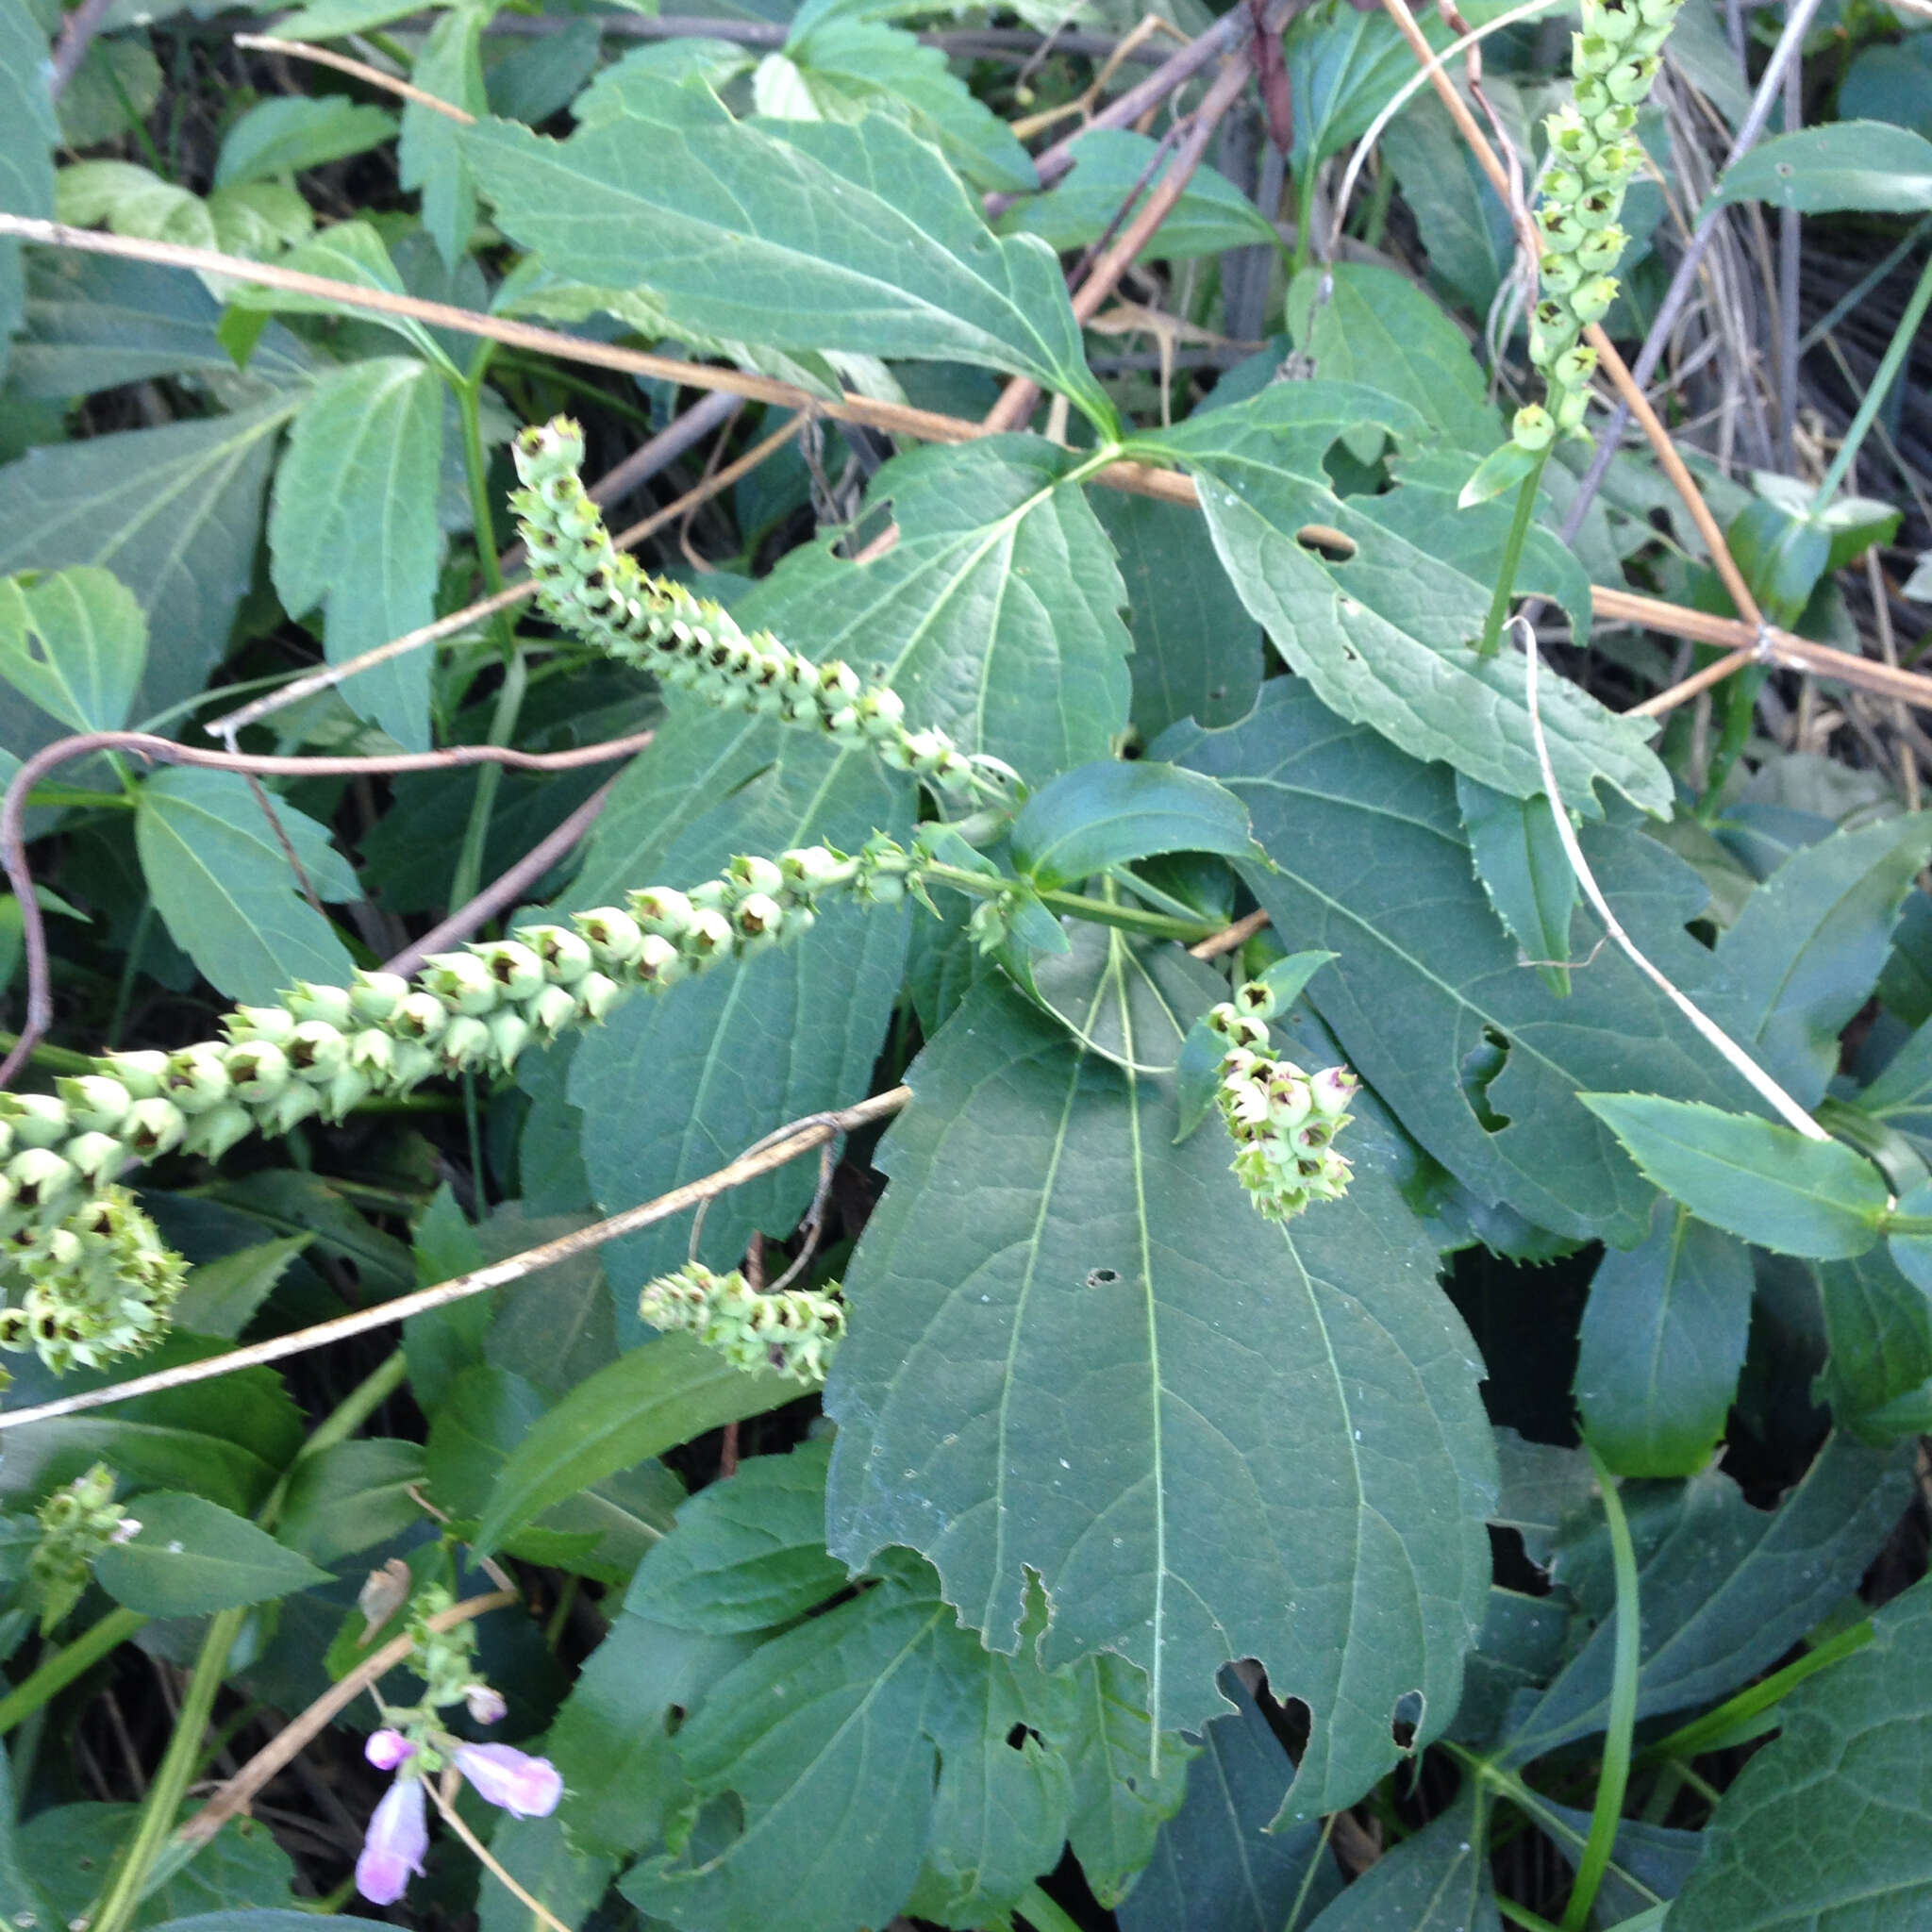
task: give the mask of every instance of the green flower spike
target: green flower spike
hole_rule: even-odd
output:
[[[738,1270],[720,1274],[695,1261],[646,1284],[640,1296],[640,1316],[657,1329],[687,1332],[724,1354],[734,1366],[749,1371],[769,1369],[813,1386],[823,1381],[844,1327],[844,1306],[831,1295],[802,1290],[755,1291]]]

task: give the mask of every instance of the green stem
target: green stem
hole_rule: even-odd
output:
[[[1525,1928],[1525,1932],[1559,1932],[1555,1924],[1525,1907],[1499,1895],[1495,1901],[1499,1913],[1512,1924]]]
[[[0,1737],[7,1734],[151,1621],[145,1615],[118,1607],[42,1662],[0,1701]]]
[[[1190,945],[1209,937],[1221,928],[1211,921],[1183,920],[1138,907],[1108,903],[1067,891],[1053,890],[1041,892],[1041,900],[1057,910],[1089,921],[1152,937],[1169,938]]]
[[[29,1056],[29,1063],[58,1074],[92,1074],[97,1069],[94,1057],[49,1045],[37,1045]],[[0,1030],[0,1052],[10,1052],[19,1042],[19,1034]]]
[[[1561,1924],[1563,1932],[1584,1932],[1612,1854],[1629,1776],[1632,1740],[1637,1715],[1641,1655],[1641,1626],[1638,1572],[1633,1541],[1613,1474],[1589,1442],[1585,1444],[1602,1495],[1611,1547],[1615,1590],[1615,1641],[1612,1683],[1602,1765],[1589,1835],[1577,1869],[1576,1879]]]
[[[199,1762],[203,1735],[225,1674],[229,1655],[251,1611],[244,1607],[220,1611],[210,1621],[192,1671],[170,1742],[147,1792],[134,1837],[110,1877],[98,1911],[91,1915],[91,1932],[126,1932],[142,1901],[149,1874],[162,1850]]]
[[[1714,1746],[1736,1726],[1774,1707],[1805,1679],[1855,1653],[1871,1641],[1874,1628],[1867,1619],[1824,1642],[1781,1670],[1739,1692],[1723,1704],[1644,1749],[1641,1761],[1688,1758]]]
[[[344,1441],[356,1434],[388,1397],[401,1386],[407,1375],[406,1351],[398,1346],[360,1382],[311,1433],[295,1459],[297,1464]]]
[[[1520,487],[1513,518],[1482,634],[1476,647],[1478,657],[1493,657],[1499,648],[1503,625],[1512,598],[1514,583],[1532,521],[1541,477],[1548,457],[1548,449],[1539,453]]]
[[[1036,1932],[1081,1932],[1077,1923],[1036,1883],[1028,1887],[1018,1905],[1017,1912],[1036,1928]]]
[[[1932,1215],[1890,1213],[1880,1216],[1877,1225],[1880,1237],[1900,1236],[1922,1236],[1932,1235]]]
[[[1889,392],[1903,367],[1920,325],[1932,303],[1932,255],[1927,261],[1879,366],[1831,465],[1820,484],[1812,504],[1812,516],[1824,513],[1844,478]]]

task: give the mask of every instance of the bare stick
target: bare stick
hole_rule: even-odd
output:
[[[236,33],[231,39],[237,47],[291,56],[336,70],[441,114],[464,125],[475,125],[476,117],[466,110],[364,61],[305,42],[286,41],[252,33]]]
[[[1246,86],[1253,70],[1252,54],[1245,49],[1232,58],[1210,89],[1170,166],[1123,232],[1097,260],[1074,296],[1072,305],[1076,321],[1089,321],[1116,288],[1123,275],[1178,201],[1200,164],[1216,126]],[[1008,430],[1027,419],[1040,393],[1038,386],[1025,378],[1011,380],[983,424],[989,434]]]
[[[245,1810],[256,1794],[282,1770],[337,1715],[389,1671],[405,1663],[413,1650],[413,1637],[404,1633],[352,1668],[223,1784],[201,1809],[180,1826],[176,1837],[184,1843],[197,1846],[211,1840],[227,1819]],[[425,1621],[432,1631],[446,1631],[518,1600],[514,1592],[501,1590],[461,1602]]]
[[[71,82],[88,49],[112,6],[114,0],[84,0],[64,23],[52,58],[48,84],[49,97],[57,101]]]
[[[614,778],[604,784],[548,835],[491,885],[385,963],[383,971],[412,975],[430,954],[447,949],[466,938],[516,901],[581,841],[601,814],[618,780]]]
[[[1214,958],[1237,948],[1269,924],[1271,916],[1265,911],[1257,909],[1187,949],[1192,958],[1205,960]]]
[[[1540,715],[1538,693],[1540,657],[1534,628],[1520,617],[1511,620],[1523,640],[1525,655],[1525,702],[1544,788],[1563,851],[1580,886],[1608,935],[1635,966],[1665,994],[1706,1041],[1794,1129],[1809,1140],[1824,1141],[1831,1138],[1803,1107],[1669,978],[1636,946],[1608,904],[1582,852],[1559,790]]]
[[[97,1390],[0,1415],[0,1431],[217,1377],[318,1348],[523,1279],[617,1238],[671,1218],[777,1168],[849,1131],[897,1113],[912,1099],[910,1088],[900,1086],[844,1109],[808,1117],[758,1153],[744,1155],[719,1170],[630,1209],[497,1262],[412,1293],[275,1339]]]
[[[455,1806],[445,1798],[438,1783],[425,1780],[427,1792],[445,1823],[478,1860],[519,1902],[551,1932],[573,1932],[573,1927],[567,1925],[521,1885],[493,1856],[461,1818]]]
[[[537,588],[534,579],[525,578],[498,592],[340,664],[321,668],[203,725],[205,732],[230,741],[241,728],[308,696],[334,687],[366,670],[468,628],[486,618],[530,597]],[[676,499],[617,534],[611,541],[618,549],[630,549],[690,508],[723,491],[767,458],[778,446],[799,433],[807,415],[791,415],[783,425],[744,454]],[[724,414],[741,405],[728,391],[706,399],[724,406]],[[679,451],[697,439],[692,436],[679,444]],[[627,481],[642,481],[642,470]],[[687,413],[698,417],[702,404]]]

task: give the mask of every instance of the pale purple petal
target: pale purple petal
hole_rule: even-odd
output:
[[[428,1844],[424,1789],[420,1778],[408,1777],[395,1780],[375,1808],[356,1870],[356,1889],[372,1903],[390,1906],[402,1896],[411,1874],[421,1874]]]
[[[479,1724],[488,1725],[497,1723],[507,1714],[507,1703],[501,1692],[485,1684],[478,1683],[471,1686],[465,1694],[466,1707],[473,1721]]]
[[[562,1780],[557,1769],[546,1758],[531,1757],[509,1746],[498,1744],[462,1744],[453,1754],[458,1768],[485,1800],[520,1817],[546,1817],[556,1808],[562,1792]]]
[[[366,1741],[365,1754],[366,1760],[378,1770],[391,1771],[417,1752],[417,1746],[396,1729],[385,1727],[375,1731]]]

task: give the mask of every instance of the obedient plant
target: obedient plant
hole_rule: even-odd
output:
[[[1932,823],[1886,789],[1890,712],[1740,697],[1731,775],[1662,683],[1671,654],[1593,617],[1712,636],[1698,546],[1642,448],[1620,447],[1574,550],[1557,539],[1544,459],[1587,438],[1592,325],[1642,322],[1638,127],[1675,0],[1588,1],[1562,75],[1530,34],[1486,41],[1491,101],[1568,99],[1534,131],[1539,302],[1506,341],[1506,216],[1425,95],[1387,123],[1343,258],[1316,262],[1322,180],[1417,67],[1394,24],[1338,1],[1229,9],[1153,82],[1152,132],[1129,132],[1058,10],[976,25],[821,0],[758,35],[629,38],[550,0],[513,36],[478,5],[352,23],[416,88],[398,110],[317,67],[311,101],[192,98],[199,26],[113,24],[53,104],[45,18],[0,1],[0,324],[25,320],[0,391],[0,750],[87,733],[15,808],[0,941],[42,912],[56,1025],[0,1108],[0,1339],[17,1376],[0,1418],[0,1895],[22,1927],[282,1923],[294,1903],[589,1932],[1432,1932],[1515,1924],[1762,1932],[1858,1907],[1907,1924],[1926,1884],[1927,1592],[1920,1536],[1895,1534],[1932,1405]],[[1834,126],[1739,163],[1711,205],[1765,192],[1828,226],[1833,198],[1890,183],[1855,245],[1909,249],[1924,142]],[[585,480],[645,438],[689,449],[632,557],[617,550]],[[1867,520],[1818,507],[1776,555],[1738,557],[1803,611]],[[1856,95],[1889,15],[1852,8],[1806,98]],[[1517,578],[1570,622],[1561,667],[1500,648]],[[148,262],[68,260],[19,216],[104,223]],[[1693,356],[1671,376],[1671,423],[1738,404]],[[1266,122],[1257,199],[1205,162]],[[1894,1829],[1877,1858],[1857,1832],[1881,1758]],[[138,164],[151,43],[172,96]],[[512,770],[425,769],[453,745],[503,747]],[[469,901],[417,971],[378,962]],[[242,755],[170,768],[154,733]],[[144,1717],[157,1667],[179,1686],[177,1725]],[[1295,260],[1276,231],[1285,169],[1303,217]],[[498,599],[514,533],[531,595]]]

